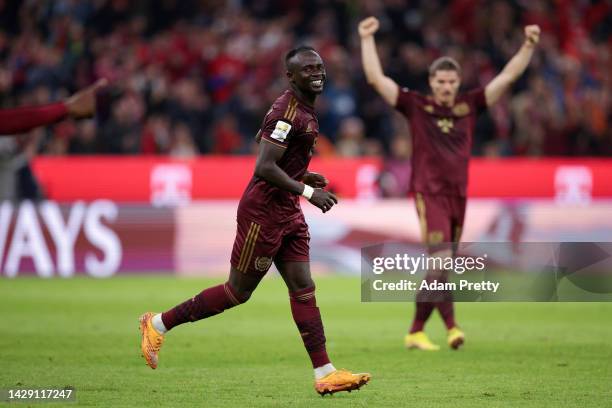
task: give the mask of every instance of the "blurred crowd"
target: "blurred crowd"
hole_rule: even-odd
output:
[[[64,97],[104,76],[113,84],[100,98],[100,111],[96,121],[65,122],[47,129],[40,129],[16,141],[3,141],[0,150],[20,149],[27,152],[52,155],[105,153],[110,154],[167,154],[184,158],[200,154],[247,154],[255,151],[254,136],[271,102],[287,87],[281,58],[287,50],[301,43],[315,46],[326,63],[328,78],[323,96],[317,102],[321,133],[318,154],[346,156],[386,155],[391,163],[404,163],[411,155],[410,135],[404,120],[384,103],[364,81],[356,25],[361,18],[373,14],[381,20],[381,32],[376,36],[385,72],[403,86],[427,92],[427,65],[442,54],[454,56],[463,66],[463,89],[486,85],[521,46],[525,24],[539,24],[543,31],[541,44],[528,70],[503,101],[478,120],[473,154],[487,156],[542,155],[612,155],[612,1],[531,0],[510,1],[459,0],[117,0],[0,0],[0,102],[4,107],[44,103]]]

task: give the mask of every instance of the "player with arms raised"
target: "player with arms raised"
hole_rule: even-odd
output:
[[[326,178],[319,174],[306,172],[318,134],[318,123],[314,109],[315,98],[322,92],[326,77],[324,65],[318,53],[310,47],[299,47],[288,52],[285,58],[286,72],[290,86],[274,103],[268,112],[257,135],[260,147],[254,174],[239,203],[237,218],[237,233],[232,253],[229,279],[226,283],[206,289],[192,298],[163,313],[147,313],[140,317],[140,327],[142,334],[141,351],[150,368],[157,368],[159,350],[166,332],[180,324],[210,317],[247,301],[273,262],[287,285],[292,314],[314,367],[315,389],[321,395],[357,389],[371,380],[369,374],[354,374],[345,370],[335,370],[326,353],[324,329],[315,297],[315,286],[311,276],[309,262],[309,232],[300,206],[299,197],[303,196],[325,213],[337,203],[335,195],[322,189],[328,184]]]
[[[525,27],[525,41],[521,48],[498,75],[483,89],[475,89],[463,94],[458,93],[461,81],[461,69],[456,61],[448,57],[442,57],[433,62],[429,69],[429,82],[432,92],[432,96],[426,96],[399,86],[396,82],[384,74],[377,52],[374,36],[379,27],[379,21],[374,17],[369,17],[360,22],[358,30],[361,40],[362,63],[367,80],[389,105],[393,106],[407,118],[413,139],[413,148],[411,190],[416,194],[416,204],[421,226],[423,243],[428,246],[430,253],[443,256],[451,254],[441,244],[459,242],[464,221],[469,157],[476,118],[478,113],[497,102],[527,67],[539,40],[540,28],[534,25]],[[448,330],[448,343],[454,350],[464,343],[464,333],[455,325],[452,294],[446,291],[441,298],[433,298],[421,292],[417,297],[415,318],[405,341],[406,347],[427,350],[439,350],[438,346],[432,343],[423,331],[425,323],[435,308],[439,311]],[[447,271],[428,271],[426,279],[443,281],[447,279]]]

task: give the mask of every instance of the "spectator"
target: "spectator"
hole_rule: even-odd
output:
[[[337,146],[337,152],[340,156],[349,157],[354,157],[363,155],[364,140],[365,138],[363,121],[356,117],[350,117],[343,120],[340,124]]]
[[[171,143],[168,152],[170,156],[178,158],[193,158],[199,153],[196,147],[189,127],[185,123],[178,122],[172,127]]]
[[[543,29],[541,46],[527,77],[515,85],[512,94],[479,120],[474,139],[474,153],[488,155],[601,155],[609,153],[612,110],[612,6],[606,1],[561,2],[488,0],[479,2],[460,0],[433,2],[427,0],[296,2],[292,5],[267,0],[241,2],[110,0],[6,2],[0,9],[0,105],[15,106],[41,84],[49,95],[67,95],[102,76],[115,83],[115,101],[97,123],[45,132],[41,145],[43,152],[57,154],[103,153],[118,154],[168,154],[172,146],[169,122],[187,125],[189,137],[199,153],[242,154],[253,151],[252,141],[266,108],[285,85],[280,61],[285,51],[300,43],[308,43],[320,50],[329,70],[325,92],[318,106],[321,130],[343,155],[383,154],[392,150],[402,129],[394,124],[393,115],[365,84],[358,62],[355,22],[366,13],[376,15],[382,22],[379,51],[384,65],[394,68],[388,72],[399,84],[421,91],[430,61],[444,53],[457,58],[464,68],[464,87],[469,88],[481,84],[497,72],[520,45],[522,25],[537,22]],[[356,115],[362,119],[363,138],[347,141],[346,127]]]

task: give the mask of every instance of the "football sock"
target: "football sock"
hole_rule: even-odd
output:
[[[417,293],[415,305],[415,316],[411,327],[409,333],[415,333],[423,330],[426,323],[435,308],[435,304],[432,300],[432,292],[428,290],[422,290]],[[425,277],[425,281],[429,283],[433,282],[434,278],[429,272]]]
[[[434,309],[435,305],[433,302],[422,302],[418,301],[415,303],[416,307],[415,316],[411,327],[410,332],[411,333],[422,331],[427,320],[428,320]]]
[[[314,371],[315,379],[317,380],[322,378],[330,374],[335,371],[336,371],[336,368],[330,363],[329,363],[319,367],[315,368]]]
[[[245,302],[249,298],[242,298],[227,282],[223,284],[203,290],[201,293],[165,312],[161,316],[163,324],[167,330],[171,330],[175,326],[188,322],[192,322],[216,315],[227,309],[231,308]]]
[[[441,299],[436,300],[435,306],[438,310],[447,328],[450,329],[455,326],[454,314],[453,299],[453,295],[451,291],[446,290],[441,293]],[[442,283],[448,283],[448,276],[445,272],[438,280]]]
[[[300,333],[305,347],[308,353],[314,368],[322,367],[330,363],[326,350],[324,330],[319,309],[316,305],[315,287],[309,288],[289,293],[291,309],[293,318]]]
[[[454,318],[454,309],[452,300],[448,301],[440,302],[436,302],[436,306],[448,330],[456,326]]]
[[[165,334],[167,331],[167,329],[164,324],[162,319],[162,315],[163,314],[159,313],[152,317],[152,324],[156,331],[161,334]]]

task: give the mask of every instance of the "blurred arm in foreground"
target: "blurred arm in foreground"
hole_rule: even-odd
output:
[[[18,133],[23,133],[40,126],[50,125],[69,117],[75,119],[79,119],[91,117],[94,115],[96,107],[96,93],[107,85],[107,79],[101,79],[92,85],[76,93],[64,101],[40,106],[32,106],[9,109],[0,109],[0,135],[12,135]]]

